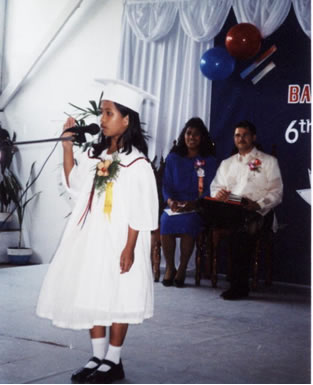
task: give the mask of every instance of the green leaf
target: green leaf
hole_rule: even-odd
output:
[[[99,101],[98,104],[98,109],[101,110],[101,103],[103,95],[103,90],[100,95]]]
[[[98,110],[96,102],[94,100],[90,100],[89,102],[93,108],[93,111],[97,113],[97,109]]]
[[[95,111],[90,108],[87,108],[87,110],[88,110],[90,114],[95,115]]]
[[[22,206],[22,207],[24,211],[28,203],[41,193],[42,192],[38,192],[36,193],[31,197],[27,200],[26,200]]]
[[[87,110],[75,105],[71,103],[69,103],[71,106],[75,108],[84,112],[87,112]]]
[[[75,121],[78,126],[85,126],[86,125],[85,120],[81,118],[82,119],[76,120]]]

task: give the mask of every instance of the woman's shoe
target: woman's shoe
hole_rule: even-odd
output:
[[[185,279],[174,279],[174,283],[177,288],[182,288],[186,285],[184,283]]]
[[[170,278],[171,279],[163,279],[162,284],[167,287],[173,286],[174,278],[176,274],[176,273],[177,272],[175,268],[174,270]]]
[[[89,376],[98,369],[98,368],[102,363],[102,361],[96,357],[92,357],[89,361],[91,361],[98,365],[91,369],[91,368],[82,367],[72,374],[71,379],[72,383],[85,383],[86,380],[88,376]]]
[[[175,286],[178,288],[183,288],[185,286],[184,281],[185,283],[185,278],[186,272],[184,271],[182,275],[179,271],[179,274],[176,274],[174,281]],[[180,276],[182,278],[177,278]]]

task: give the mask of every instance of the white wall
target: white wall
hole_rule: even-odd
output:
[[[79,8],[74,14],[33,70],[20,90],[4,110],[3,127],[11,132],[16,131],[18,141],[57,137],[66,118],[64,111],[69,112],[73,111],[68,102],[87,107],[89,99],[98,99],[101,90],[93,82],[94,77],[114,77],[116,73],[119,51],[123,0],[84,0]],[[69,0],[8,0],[8,19],[6,32],[4,86],[9,86],[19,78],[25,64],[34,53],[53,25],[54,21],[59,18]],[[64,198],[60,196],[60,167],[62,160],[62,147],[60,143],[48,162],[33,191],[41,191],[39,198],[30,204],[26,221],[25,242],[34,249],[33,261],[46,263],[51,260],[59,241],[66,222],[65,216],[70,212],[70,207]],[[37,173],[53,147],[54,143],[19,145],[19,151],[14,160],[14,166],[23,180],[27,178],[32,161],[36,161]]]

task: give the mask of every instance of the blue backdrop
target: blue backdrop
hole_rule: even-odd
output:
[[[210,131],[217,148],[217,155],[220,160],[229,156],[233,148],[233,131],[235,124],[241,120],[248,119],[256,125],[258,142],[262,145],[265,152],[271,153],[274,145],[281,169],[284,185],[284,195],[283,202],[276,210],[279,223],[282,227],[276,234],[273,267],[273,280],[304,284],[310,284],[310,265],[311,255],[310,246],[311,228],[310,205],[298,194],[296,190],[311,188],[308,171],[311,167],[311,107],[308,93],[311,81],[310,72],[311,65],[310,58],[311,41],[302,30],[291,7],[289,15],[283,25],[269,37],[262,41],[262,48],[256,58],[275,43],[277,51],[245,79],[240,78],[240,72],[255,60],[236,61],[236,68],[230,77],[224,80],[213,80]],[[215,40],[215,46],[225,47],[225,37],[228,31],[232,26],[237,24],[232,10],[222,30]],[[271,61],[277,66],[257,83],[253,85],[251,79]],[[290,85],[297,85],[292,88],[295,92],[290,96],[293,103],[288,103],[288,91]],[[301,94],[304,89],[304,94],[301,102]]]

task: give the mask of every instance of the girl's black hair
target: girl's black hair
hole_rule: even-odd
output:
[[[185,133],[189,127],[196,128],[199,130],[201,137],[199,152],[199,156],[206,157],[210,155],[215,156],[216,152],[215,145],[212,140],[210,136],[207,128],[201,118],[197,117],[194,117],[189,120],[186,123],[178,139],[177,144],[175,143],[170,151],[182,156],[187,156],[188,152],[188,149],[185,142]]]
[[[148,152],[147,139],[148,137],[144,131],[141,126],[139,115],[138,113],[126,107],[115,102],[113,102],[116,107],[123,117],[128,115],[129,119],[129,123],[128,127],[124,133],[120,136],[118,140],[118,144],[122,142],[122,152],[126,152],[128,155],[132,150],[132,146],[136,147],[142,153],[147,156]],[[93,149],[93,157],[97,157],[101,154],[103,150],[108,149],[111,143],[111,138],[104,136],[102,132],[99,136],[98,144],[97,142],[92,145]]]

